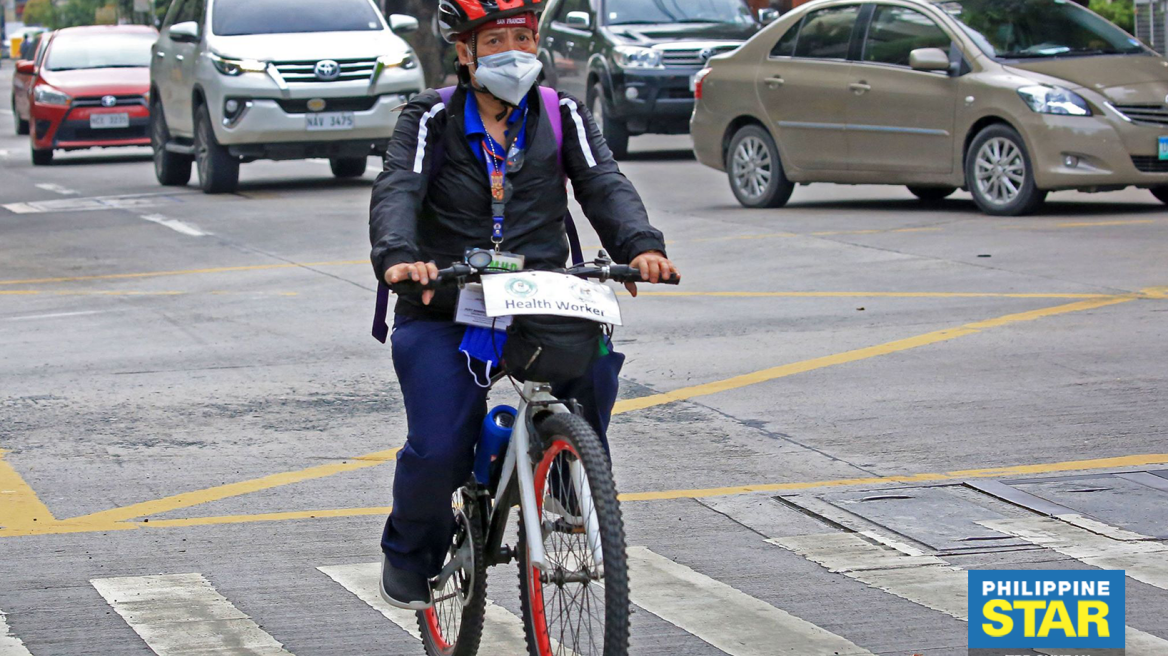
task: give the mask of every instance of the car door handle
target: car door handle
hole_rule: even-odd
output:
[[[871,86],[865,82],[861,81],[862,82],[853,83],[849,84],[849,89],[853,91],[857,95],[861,95],[870,90],[871,90]]]
[[[764,80],[767,86],[772,89],[776,89],[784,85],[785,83],[784,79],[780,76],[773,76]]]

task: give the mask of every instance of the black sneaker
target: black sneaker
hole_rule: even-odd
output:
[[[424,576],[411,571],[398,568],[392,565],[383,554],[382,572],[380,583],[380,595],[385,602],[397,608],[419,611],[433,607],[432,590],[428,579]]]

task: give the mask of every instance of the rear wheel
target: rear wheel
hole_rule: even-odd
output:
[[[238,185],[240,162],[218,143],[214,134],[208,109],[204,104],[196,110],[195,141],[196,161],[201,189],[207,194],[229,193],[234,191]]]
[[[353,178],[363,176],[367,167],[367,157],[361,157],[359,158],[334,158],[330,159],[331,170],[336,178]]]
[[[935,203],[947,198],[957,191],[957,187],[952,187],[914,186],[910,185],[907,189],[920,200],[927,203]]]
[[[158,182],[165,186],[182,186],[187,185],[191,177],[193,160],[190,156],[166,151],[166,145],[170,140],[170,134],[161,105],[155,102],[150,108],[151,141],[154,169]]]
[[[621,160],[628,156],[629,132],[626,124],[611,117],[605,106],[603,87],[599,82],[592,87],[589,108],[595,121],[600,128],[607,144],[612,152],[614,159]]]
[[[749,125],[738,130],[731,142],[727,156],[726,166],[732,191],[742,205],[751,208],[776,208],[784,206],[791,197],[795,185],[785,177],[778,148],[770,134],[761,126]]]
[[[544,448],[535,470],[535,487],[542,527],[527,527],[520,521],[519,553],[520,592],[528,651],[531,656],[557,656],[567,654],[582,656],[627,656],[630,612],[624,529],[608,459],[596,434],[587,422],[575,415],[558,414],[545,420],[538,428]],[[541,530],[547,567],[543,572],[531,564],[525,537],[530,530]]]
[[[15,128],[16,134],[20,136],[28,135],[30,131],[30,122],[21,118],[17,109],[14,93],[11,99],[11,106],[14,118]]]
[[[470,495],[461,490],[453,495],[456,525],[454,538],[443,571],[447,578],[434,591],[434,606],[417,613],[417,620],[427,656],[476,656],[481,638],[486,608],[486,567],[484,553],[484,538],[473,515],[476,508]]]
[[[1032,213],[1044,202],[1047,192],[1036,188],[1031,160],[1023,140],[1017,131],[1005,124],[995,124],[983,129],[974,139],[966,156],[965,172],[967,185],[980,209],[985,213],[996,216],[1018,216]]]
[[[1150,189],[1151,192],[1157,199],[1166,204],[1168,204],[1168,186],[1162,186],[1156,187]]]

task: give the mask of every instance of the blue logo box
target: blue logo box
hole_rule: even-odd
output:
[[[969,649],[1017,650],[1038,648],[1073,649],[1123,649],[1125,645],[1125,575],[1124,571],[1080,570],[969,570],[968,576],[969,618]]]

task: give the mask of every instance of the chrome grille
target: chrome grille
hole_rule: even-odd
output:
[[[147,103],[144,96],[130,95],[128,96],[116,96],[116,104],[112,106],[145,106]],[[102,107],[102,96],[96,97],[86,97],[73,99],[72,107]]]
[[[1142,124],[1162,126],[1168,126],[1168,105],[1148,104],[1131,104],[1129,105],[1112,105],[1116,110],[1134,122]]]
[[[737,49],[738,45],[721,45],[710,47],[694,47],[662,49],[662,62],[665,67],[682,67],[691,68],[704,66],[709,59],[704,53],[708,51],[713,56],[724,54]]]
[[[318,61],[289,61],[287,62],[275,62],[274,66],[281,77],[288,83],[310,83],[321,82],[314,73]],[[376,59],[362,59],[360,60],[334,60],[340,65],[340,74],[333,82],[362,80],[366,81],[371,79],[376,66]]]

